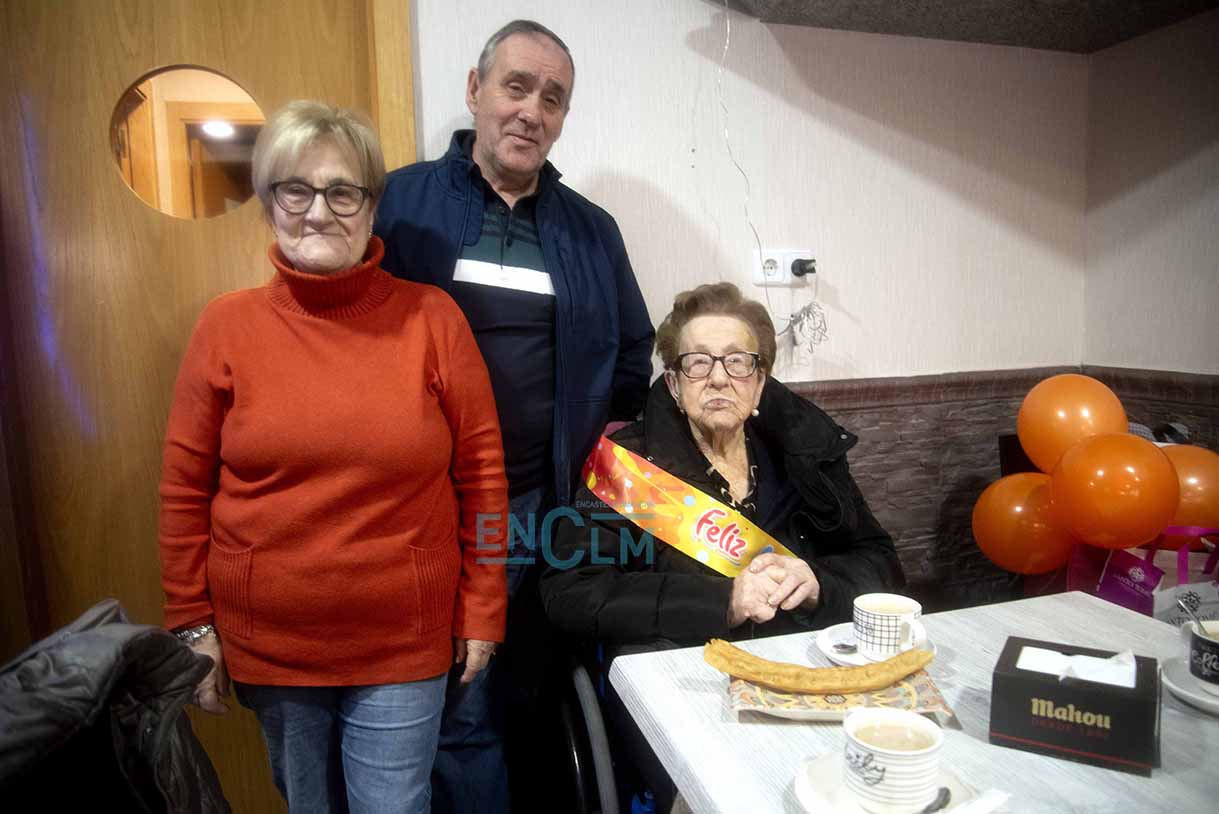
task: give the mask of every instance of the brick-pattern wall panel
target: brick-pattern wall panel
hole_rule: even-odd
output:
[[[836,411],[836,420],[858,435],[860,440],[849,456],[852,472],[878,520],[894,537],[908,579],[912,582],[927,575],[933,553],[941,488],[939,444],[935,438],[942,421],[943,405],[918,405],[908,407]]]
[[[930,610],[954,608],[1013,598],[1019,594],[1019,584],[1009,574],[995,567],[976,547],[971,532],[971,510],[981,492],[999,476],[997,435],[1014,429],[1019,400],[1010,399],[988,403],[910,404],[859,410],[840,408],[833,413],[839,422],[861,437],[850,456],[852,472],[879,521],[893,536],[912,593]]]
[[[1129,419],[1154,429],[1158,425],[1176,422],[1185,425],[1190,431],[1192,443],[1219,451],[1219,376],[1085,366],[1083,372],[1100,380],[1113,389],[1125,407]]]
[[[908,592],[920,599],[928,610],[944,610],[1022,597],[1023,579],[997,568],[978,550],[971,531],[972,508],[982,491],[999,477],[998,435],[1015,432],[1017,412],[1027,391],[1044,378],[1062,372],[1079,372],[1080,368],[1054,368],[901,378],[789,384],[793,389],[815,402],[861,439],[850,455],[851,470],[879,521],[893,536],[909,584]],[[1152,426],[1176,420],[1190,427],[1194,443],[1219,450],[1219,377],[1090,367],[1083,371],[1104,381],[1121,397],[1131,419]]]
[[[1191,443],[1213,450],[1219,450],[1219,434],[1216,422],[1219,417],[1219,411],[1207,409],[1192,405],[1182,405],[1137,398],[1126,397],[1121,399],[1130,421],[1143,424],[1153,429],[1167,423],[1180,423],[1189,429]]]
[[[1015,598],[1021,595],[1022,586],[1019,579],[993,565],[977,547],[972,535],[971,520],[974,505],[984,489],[1000,477],[998,435],[1014,431],[1022,396],[991,401],[961,402],[946,405],[945,416],[939,450],[942,482],[932,582],[925,589],[927,602],[939,609],[955,608]]]

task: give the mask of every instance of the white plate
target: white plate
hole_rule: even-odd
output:
[[[857,651],[853,653],[837,653],[833,648],[833,643],[844,643],[855,644],[855,639],[853,622],[845,622],[817,631],[815,642],[820,652],[836,664],[847,666],[859,666],[875,662]],[[937,649],[933,641],[929,639],[926,645],[935,655]]]
[[[1187,704],[1201,709],[1214,715],[1219,715],[1219,695],[1214,695],[1198,687],[1198,680],[1191,674],[1183,657],[1176,657],[1163,661],[1161,675],[1163,683],[1169,691]]]
[[[833,751],[803,762],[796,775],[794,785],[797,798],[805,811],[811,814],[865,814],[853,795],[845,785],[842,778],[842,754]],[[951,793],[950,804],[942,811],[950,812],[958,806],[975,798],[977,793],[947,768],[941,767],[937,785],[950,788]]]

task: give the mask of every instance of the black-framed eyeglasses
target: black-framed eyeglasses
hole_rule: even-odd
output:
[[[750,377],[756,372],[761,355],[753,352],[733,352],[722,356],[718,356],[703,352],[690,352],[677,356],[678,369],[689,379],[696,380],[707,378],[711,373],[716,362],[720,362],[729,377],[741,379]]]
[[[289,214],[298,215],[306,213],[312,205],[317,195],[321,194],[333,215],[344,217],[354,215],[359,211],[370,194],[368,188],[351,184],[337,183],[319,189],[296,179],[271,183],[270,188],[277,205]]]

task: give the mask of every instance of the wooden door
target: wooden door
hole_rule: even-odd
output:
[[[265,118],[256,105],[212,102],[168,102],[166,106],[166,126],[173,195],[173,211],[178,217],[187,218],[209,217],[225,211],[222,204],[217,210],[206,206],[208,196],[200,182],[205,146],[191,134],[191,125],[197,125],[209,119],[223,119],[243,130],[248,125],[262,122]]]
[[[270,274],[264,254],[270,237],[256,199],[223,216],[195,221],[172,218],[146,205],[126,186],[113,156],[109,125],[117,102],[132,82],[161,65],[198,65],[223,73],[244,87],[268,114],[292,98],[316,98],[372,112],[380,124],[391,167],[414,155],[407,0],[211,0],[205,3],[188,0],[6,0],[0,7],[0,98],[9,114],[0,118],[0,258],[0,423],[3,427],[0,510],[3,656],[67,623],[103,597],[117,597],[136,622],[161,622],[156,526],[161,443],[174,376],[193,322],[205,303],[221,292],[263,284]],[[223,720],[192,712],[195,727],[220,773],[226,793],[238,813],[282,810],[254,718],[237,707]],[[12,607],[24,601],[24,619]]]
[[[158,204],[152,106],[150,100],[150,82],[144,82],[140,86],[131,88],[116,108],[112,128],[112,146],[122,174],[129,187],[144,201],[155,208]]]

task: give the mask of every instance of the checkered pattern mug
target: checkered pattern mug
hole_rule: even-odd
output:
[[[857,646],[860,653],[871,660],[884,660],[915,647],[925,646],[927,641],[925,629],[918,619],[921,615],[921,605],[911,598],[889,593],[862,594],[854,600],[853,623]]]

